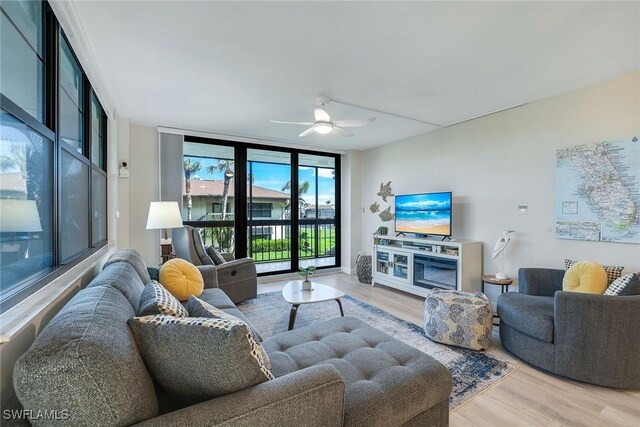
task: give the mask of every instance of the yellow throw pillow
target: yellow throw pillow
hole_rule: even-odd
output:
[[[604,293],[608,284],[607,275],[603,266],[593,261],[580,261],[575,264],[565,273],[563,281],[563,290],[566,291],[600,294]]]
[[[195,265],[183,259],[175,258],[164,263],[160,269],[159,276],[159,282],[174,296],[181,301],[186,301],[192,295],[198,297],[202,294],[204,287],[204,283],[202,275]]]

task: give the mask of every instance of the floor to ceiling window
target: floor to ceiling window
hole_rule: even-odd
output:
[[[107,243],[106,116],[98,98],[47,2],[17,0],[0,2],[0,270],[0,308],[4,310],[14,305],[93,252]]]
[[[184,175],[183,180],[183,216],[185,224],[200,228],[205,245],[213,245],[222,252],[232,252],[237,257],[251,256],[255,261],[260,275],[297,271],[299,267],[313,265],[319,268],[339,266],[339,155],[292,149],[278,148],[195,137],[186,137],[183,152]]]

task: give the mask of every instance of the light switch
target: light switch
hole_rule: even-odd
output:
[[[518,210],[520,215],[527,215],[528,213],[528,205],[526,204],[519,204],[518,206]]]

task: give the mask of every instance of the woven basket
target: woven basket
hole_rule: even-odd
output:
[[[370,284],[372,283],[372,256],[368,255],[363,255],[359,252],[356,260],[357,274],[358,279],[361,283]]]

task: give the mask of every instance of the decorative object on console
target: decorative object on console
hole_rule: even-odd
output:
[[[509,244],[511,240],[511,234],[515,232],[514,230],[506,230],[502,232],[502,236],[498,239],[494,247],[492,254],[492,260],[494,260],[499,271],[495,275],[496,279],[501,280],[510,278],[504,273],[505,255],[505,251]]]
[[[389,206],[388,208],[378,214],[380,218],[383,222],[387,222],[392,221],[395,217],[395,215],[394,214],[390,212],[391,207]]]
[[[302,283],[302,290],[309,291],[313,290],[312,289],[312,283],[309,279],[309,277],[313,275],[316,271],[316,267],[314,266],[310,266],[306,267],[301,267],[298,273],[300,276],[304,277],[304,281]]]
[[[377,235],[387,235],[388,233],[388,227],[384,226],[381,226],[372,234]]]
[[[621,296],[640,295],[640,273],[633,273],[617,278],[606,290],[604,295],[615,296]]]
[[[178,202],[172,201],[158,202],[150,202],[146,229],[163,229],[163,237],[161,240],[161,253],[162,261],[165,262],[172,257],[172,242],[168,235],[167,229],[172,228],[181,228],[183,225]]]
[[[434,341],[445,344],[457,346],[474,350],[482,350],[489,347],[493,323],[493,314],[490,301],[487,296],[480,292],[472,293],[457,291],[434,289],[426,297],[424,309],[424,327],[427,337]]]
[[[385,184],[383,183],[380,184],[380,191],[376,194],[382,198],[384,202],[388,202],[387,197],[389,197],[394,196],[394,195],[391,188],[391,181],[390,181]]]
[[[376,213],[379,212],[379,208],[380,206],[378,202],[376,201],[374,201],[374,203],[370,205],[370,207],[369,208],[372,213]]]
[[[174,296],[181,301],[187,301],[190,295],[200,296],[204,289],[204,281],[201,273],[195,265],[185,260],[179,258],[175,258],[164,263],[160,269],[159,278],[160,283]]]
[[[607,275],[602,265],[592,261],[580,261],[571,266],[565,273],[562,284],[562,290],[566,291],[599,294],[603,294],[607,287]]]
[[[608,286],[610,285],[616,280],[621,277],[624,266],[612,266],[602,265],[607,275]],[[579,262],[569,259],[564,259],[565,270],[567,271],[574,265]]]

